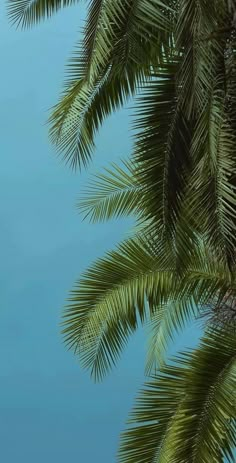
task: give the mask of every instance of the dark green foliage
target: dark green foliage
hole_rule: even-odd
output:
[[[50,116],[50,136],[59,152],[73,168],[87,166],[95,147],[95,137],[105,118],[135,97],[133,125],[134,148],[129,162],[124,161],[122,166],[112,165],[89,184],[79,206],[84,216],[95,222],[131,214],[137,218],[136,234],[90,267],[76,285],[64,314],[63,331],[66,341],[95,379],[101,379],[116,362],[129,337],[138,327],[140,322],[148,325],[150,332],[147,372],[159,371],[140,396],[131,419],[134,426],[123,434],[119,454],[120,463],[211,463],[236,462],[232,450],[235,445],[236,392],[236,324],[235,283],[236,215],[236,9],[234,0],[92,0],[88,3],[83,38],[69,63],[67,80],[60,100]],[[8,9],[11,20],[18,25],[26,27],[50,16],[60,8],[76,2],[57,0],[8,0]],[[206,330],[199,347],[193,352],[183,353],[168,365],[164,364],[166,348],[176,332],[180,331],[190,319],[203,318]]]

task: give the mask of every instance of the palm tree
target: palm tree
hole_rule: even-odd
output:
[[[64,333],[68,344],[79,356],[84,367],[89,368],[95,378],[101,378],[117,360],[122,348],[141,321],[149,325],[152,334],[146,369],[161,368],[150,388],[141,398],[140,407],[136,410],[134,420],[142,424],[124,434],[119,461],[191,463],[222,462],[224,456],[233,461],[232,451],[235,420],[235,335],[233,331],[235,314],[235,176],[236,80],[235,53],[236,49],[235,6],[233,0],[93,0],[89,4],[84,36],[69,65],[69,76],[61,99],[54,109],[50,119],[52,140],[72,167],[87,165],[94,148],[94,138],[105,117],[135,96],[134,149],[131,159],[124,167],[116,166],[98,178],[91,196],[82,202],[82,209],[92,220],[105,219],[127,213],[136,213],[141,229],[133,239],[129,239],[97,262],[85,273],[72,293],[70,304],[65,313]],[[198,350],[177,360],[174,365],[163,366],[166,346],[174,331],[180,329],[191,317],[204,316],[209,327]],[[8,0],[10,18],[17,23],[28,26],[74,2],[58,0]]]

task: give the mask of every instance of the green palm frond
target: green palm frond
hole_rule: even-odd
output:
[[[124,105],[135,93],[139,87],[150,78],[150,65],[156,66],[167,52],[167,46],[164,39],[168,31],[168,17],[165,13],[165,6],[159,0],[134,2],[117,0],[102,1],[97,0],[91,3],[82,43],[77,48],[68,67],[68,79],[65,90],[59,103],[54,109],[49,121],[50,125],[51,140],[64,155],[65,159],[74,167],[82,164],[86,165],[91,156],[94,146],[94,136],[105,118],[113,111]],[[155,51],[150,55],[150,43],[155,39]],[[154,26],[158,35],[151,33]],[[146,26],[146,35],[144,30]]]
[[[138,327],[138,319],[145,320],[149,309],[147,303],[151,306],[153,300],[160,305],[173,284],[173,273],[169,270],[162,268],[149,246],[141,240],[130,240],[120,245],[117,250],[109,253],[105,258],[101,259],[86,273],[72,293],[71,302],[65,313],[64,332],[65,340],[69,347],[74,349],[79,356],[82,363],[85,367],[91,369],[92,374],[97,378],[103,376],[115,360],[129,334]]]
[[[235,435],[236,401],[236,347],[235,336],[226,331],[214,330],[206,333],[197,349],[192,352],[184,352],[176,357],[174,361],[162,368],[160,372],[146,387],[141,393],[129,421],[133,426],[122,434],[118,461],[128,463],[148,463],[152,461],[159,463],[173,462],[178,463],[209,463],[209,461],[217,463],[223,463],[225,455],[231,463],[236,461],[232,451],[236,443]]]
[[[111,69],[107,69],[104,75],[99,77],[95,85],[91,85],[87,81],[81,80],[73,84],[66,93],[63,94],[61,100],[55,108],[49,120],[50,126],[50,133],[51,139],[57,148],[59,153],[63,152],[65,160],[74,168],[82,165],[86,166],[91,158],[95,146],[94,142],[94,138],[104,119],[115,110],[119,108],[126,103],[135,90],[136,85],[135,78],[127,76],[122,80],[117,77],[111,77]]]
[[[204,0],[195,1],[193,0],[180,0],[178,9],[175,33],[176,45],[178,49],[183,51],[183,55],[178,72],[179,92],[179,100],[184,111],[188,118],[192,118],[196,120],[199,112],[203,107],[208,99],[215,78],[217,78],[217,69],[221,60],[222,62],[222,55],[226,41],[225,37],[220,35],[214,36],[215,31],[227,22],[227,6],[225,0],[216,1],[211,2],[211,8],[209,3]]]
[[[111,0],[106,1],[102,0],[92,0],[88,7],[86,22],[83,32],[83,37],[81,41],[74,51],[72,59],[71,58],[67,69],[69,83],[77,81],[82,79],[88,83],[94,84],[100,76],[105,74],[104,70],[111,66],[111,50],[116,36],[116,32],[119,28],[120,24],[125,20],[125,10],[126,2],[119,0],[115,1]]]
[[[144,198],[144,207],[149,212],[149,216],[154,222],[158,232],[170,237],[172,236],[178,219],[182,198],[186,187],[187,175],[190,170],[190,154],[191,128],[177,105],[176,82],[176,72],[179,60],[172,60],[163,65],[138,99],[134,129],[138,131],[135,136],[136,143],[134,157],[140,177],[140,184],[147,193]]]
[[[89,5],[85,27],[82,41],[75,51],[72,59],[69,64],[68,71],[69,77],[77,80],[83,77],[92,82],[102,73],[109,63],[114,69],[114,73],[122,75],[125,71],[129,72],[131,68],[135,72],[136,65],[145,67],[149,74],[150,58],[147,48],[154,39],[156,45],[156,35],[153,34],[153,29],[158,30],[160,44],[157,45],[156,56],[158,56],[160,45],[164,43],[164,36],[167,32],[169,28],[168,18],[164,13],[163,7],[159,1],[143,1],[136,2],[128,0],[93,0]]]
[[[165,39],[170,33],[170,22],[167,13],[171,8],[159,0],[143,0],[139,1],[127,0],[92,0],[89,5],[83,37],[81,44],[76,48],[73,58],[70,62],[68,70],[69,78],[78,80],[83,77],[92,82],[96,81],[97,77],[104,71],[108,64],[112,65],[115,74],[121,76],[126,72],[130,73],[130,71],[137,72],[137,65],[145,69],[149,76],[150,68],[150,63],[156,60],[158,61],[167,47]],[[155,43],[155,50],[150,56],[150,45]]]
[[[155,369],[159,368],[162,362],[165,358],[165,354],[170,341],[173,342],[175,336],[183,330],[191,319],[197,320],[201,319],[205,320],[205,324],[218,327],[226,326],[221,320],[228,318],[227,327],[233,330],[235,326],[231,311],[235,308],[233,302],[235,298],[235,278],[228,268],[223,262],[219,262],[216,255],[206,246],[202,240],[198,239],[196,246],[182,267],[182,272],[179,271],[179,257],[172,249],[172,254],[162,243],[163,250],[161,259],[167,266],[171,264],[175,269],[175,278],[179,280],[177,287],[165,304],[156,311],[152,312],[148,323],[149,331],[149,346],[146,367],[146,371],[148,374]],[[168,259],[165,258],[167,253],[171,253]]]
[[[235,215],[234,211],[236,202],[234,173],[235,169],[234,151],[235,147],[234,125],[235,109],[232,87],[233,76],[235,72],[232,63],[235,59],[235,39],[231,31],[232,17],[229,13],[226,1],[212,2],[210,9],[209,3],[204,0],[197,2],[190,0],[183,0],[180,4],[176,34],[176,45],[184,50],[178,71],[178,100],[188,118],[193,121],[193,130],[190,151],[191,155],[192,171],[188,179],[189,187],[184,195],[188,198],[188,207],[184,211],[186,221],[186,213],[193,223],[192,217],[197,217],[194,226],[202,234],[209,239],[210,246],[214,246],[218,252],[219,258],[225,257],[230,267],[234,259],[235,241],[234,231],[235,225]]]
[[[208,109],[206,108],[199,121],[199,131],[201,136],[197,137],[194,141],[197,147],[194,147],[195,155],[197,150],[200,158],[197,164],[190,182],[191,186],[189,195],[192,211],[198,211],[198,219],[201,224],[201,230],[204,235],[209,237],[210,245],[215,247],[224,256],[230,260],[234,259],[235,247],[235,217],[236,195],[236,188],[233,177],[236,167],[234,152],[236,144],[236,138],[225,109],[226,102],[225,95],[218,91],[216,95],[213,94],[212,100]]]
[[[159,72],[156,79],[149,83],[138,101],[141,109],[137,113],[135,124],[137,131],[135,135],[136,145],[134,155],[134,159],[140,172],[140,184],[144,189],[145,193],[143,203],[158,232],[162,232],[171,238],[175,238],[182,251],[183,256],[191,251],[192,244],[195,240],[193,230],[209,238],[210,245],[218,249],[219,257],[226,256],[229,265],[233,258],[235,247],[235,215],[234,211],[236,203],[235,160],[234,151],[236,144],[234,132],[234,123],[227,109],[232,106],[231,99],[231,94],[225,93],[224,86],[223,71],[218,66],[214,81],[211,85],[211,92],[203,99],[204,103],[197,120],[187,120],[183,113],[179,100],[179,84],[176,78],[179,60],[173,63],[169,61]]]
[[[161,306],[151,314],[150,320],[148,323],[148,349],[146,365],[146,373],[149,374],[153,371],[157,371],[162,365],[165,359],[165,355],[169,346],[170,342],[173,343],[175,336],[181,332],[190,320],[195,319],[201,315],[201,310],[200,301],[196,300],[187,293],[178,298],[177,294],[169,298],[169,301]]]
[[[90,2],[85,25],[82,42],[76,48],[72,57],[69,62],[68,71],[69,77],[75,80],[84,79],[93,82],[103,69],[107,67],[110,56],[111,41],[113,33],[113,27],[111,24],[110,18],[111,8],[112,4],[103,0],[95,0]],[[117,7],[117,12],[119,15],[123,12],[120,0],[116,1]],[[117,19],[117,13],[113,19]]]
[[[131,214],[140,215],[142,207],[143,190],[139,187],[135,172],[135,167],[131,161],[122,161],[121,165],[112,164],[110,168],[104,169],[104,173],[94,175],[90,182],[87,185],[82,198],[78,204],[79,211],[83,214],[84,218],[88,217],[93,222],[99,222],[107,220],[111,218],[118,217]]]
[[[7,0],[7,6],[8,14],[11,22],[16,25],[25,28],[29,27],[37,23],[42,20],[50,17],[59,10],[64,7],[72,5],[78,2],[80,0]]]
[[[160,363],[173,330],[181,329],[190,317],[194,316],[200,307],[208,303],[212,303],[225,294],[234,283],[223,267],[212,259],[205,260],[205,256],[196,255],[194,261],[180,278],[176,271],[172,255],[167,258],[166,253],[166,248],[159,243],[159,248],[146,238],[139,238],[128,240],[94,264],[82,277],[72,292],[70,303],[64,315],[64,334],[67,345],[75,351],[84,367],[90,370],[95,379],[100,379],[115,363],[122,349],[132,332],[138,328],[138,320],[145,324],[150,318],[153,323],[158,319],[162,318],[158,325],[160,345],[153,345],[152,354],[159,351],[160,357],[155,361]],[[153,359],[153,355],[149,355],[148,366]],[[167,315],[162,316],[165,310]]]

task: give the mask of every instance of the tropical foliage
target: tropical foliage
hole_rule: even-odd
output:
[[[158,372],[142,394],[132,416],[133,427],[123,435],[119,456],[120,462],[221,463],[225,458],[234,462],[232,449],[235,445],[236,335],[235,277],[236,135],[236,49],[235,4],[232,0],[93,0],[89,2],[83,37],[69,64],[68,76],[61,99],[53,110],[50,120],[50,138],[72,167],[87,165],[94,151],[96,133],[106,117],[134,97],[135,104],[133,125],[134,147],[130,161],[118,166],[113,165],[89,185],[87,194],[79,206],[85,216],[94,222],[133,213],[137,219],[138,229],[136,235],[95,263],[82,277],[74,289],[64,318],[64,334],[67,342],[96,379],[100,379],[115,363],[129,337],[142,322],[151,328],[147,365],[148,372],[158,368]],[[13,22],[26,27],[75,2],[58,0],[8,0],[9,15]],[[205,321],[206,331],[198,349],[190,353],[184,353],[166,366],[164,356],[168,342],[190,319],[196,317]]]
[[[235,334],[214,330],[206,333],[197,349],[192,352],[185,352],[180,355],[170,364],[164,367],[152,381],[148,383],[140,395],[130,420],[131,427],[122,435],[119,456],[119,462],[132,463],[154,462],[163,463],[205,463],[214,462],[221,463],[225,461],[236,462],[232,450],[236,444],[235,397],[236,365],[236,353]]]
[[[61,99],[54,109],[50,119],[52,140],[73,167],[87,165],[95,146],[94,138],[105,117],[124,104],[137,92],[134,126],[135,142],[133,156],[140,185],[150,193],[144,197],[143,205],[159,233],[172,236],[176,229],[176,223],[184,208],[184,215],[199,232],[208,236],[210,242],[227,261],[230,266],[235,257],[235,219],[234,215],[235,199],[235,71],[235,9],[233,0],[130,0],[94,0],[89,2],[86,23],[82,40],[76,49],[68,67],[68,76]],[[59,7],[70,5],[74,1],[42,0],[8,0],[8,11],[12,21],[27,27],[57,11]]]
[[[65,334],[68,342],[80,356],[82,365],[90,370],[95,379],[100,379],[116,362],[129,337],[139,326],[140,322],[148,325],[150,334],[146,367],[147,372],[157,372],[139,398],[130,420],[132,427],[123,433],[118,458],[119,462],[198,463],[235,461],[236,381],[236,336],[235,267],[229,267],[227,261],[220,259],[217,248],[210,247],[209,240],[205,244],[203,236],[192,232],[191,250],[187,253],[176,246],[177,239],[166,241],[153,232],[142,208],[144,192],[136,178],[133,163],[125,163],[124,168],[114,165],[95,177],[88,186],[79,204],[80,211],[93,222],[132,213],[143,226],[135,238],[128,240],[91,267],[81,279],[74,291],[70,306],[65,315]],[[206,330],[199,347],[191,353],[183,353],[165,366],[166,350],[175,333],[180,331],[192,319],[201,319]]]
[[[124,167],[114,165],[91,181],[79,206],[82,213],[93,221],[104,220],[130,213],[136,215],[142,227],[134,239],[128,239],[115,250],[96,262],[83,276],[74,290],[65,315],[64,332],[67,342],[79,356],[83,366],[90,370],[95,379],[100,379],[112,368],[133,332],[143,323],[149,327],[148,350],[146,366],[147,373],[157,372],[141,395],[131,417],[132,426],[122,436],[118,459],[122,463],[149,463],[155,461],[159,463],[185,463],[234,462],[236,403],[235,387],[236,361],[236,339],[235,268],[230,268],[224,259],[220,259],[216,249],[205,243],[202,236],[192,233],[191,250],[183,259],[183,251],[176,246],[176,239],[167,241],[154,234],[142,208],[144,192],[136,180],[133,163],[125,163]],[[169,342],[192,319],[202,320],[206,331],[199,347],[192,353],[183,353],[165,366],[165,356]]]
[[[156,241],[152,236],[148,236],[146,230],[140,232],[136,237],[126,240],[114,251],[110,252],[91,266],[82,277],[72,292],[69,305],[65,313],[64,332],[68,345],[78,353],[84,367],[89,368],[96,379],[100,379],[115,363],[121,351],[129,337],[139,326],[139,321],[146,323],[150,326],[151,340],[147,362],[147,369],[150,370],[157,363],[162,362],[168,341],[173,336],[173,332],[184,326],[187,321],[193,317],[205,315],[206,319],[211,315],[215,314],[216,322],[220,324],[220,313],[219,306],[225,307],[225,313],[230,312],[230,301],[234,298],[235,284],[235,274],[231,273],[223,262],[218,261],[216,255],[199,239],[194,251],[179,272],[179,259],[166,242],[160,240]],[[209,307],[218,308],[218,313],[211,311]]]

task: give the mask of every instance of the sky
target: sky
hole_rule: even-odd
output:
[[[1,158],[0,181],[0,206],[1,218],[0,239],[1,253],[0,292],[1,298],[0,317],[0,459],[5,463],[41,463],[73,461],[91,463],[95,460],[110,463],[115,460],[119,433],[123,428],[134,399],[143,382],[145,347],[143,332],[134,336],[117,367],[102,384],[93,384],[88,373],[80,369],[78,361],[63,345],[59,325],[64,302],[75,281],[92,261],[116,245],[124,236],[130,225],[130,220],[117,221],[95,226],[82,221],[75,207],[79,195],[90,174],[110,162],[128,155],[131,149],[128,108],[114,115],[104,124],[97,139],[97,146],[93,162],[88,171],[75,174],[55,155],[55,149],[49,144],[46,122],[50,107],[55,104],[62,86],[65,63],[79,37],[79,30],[83,23],[84,9],[81,4],[62,11],[50,20],[29,31],[17,31],[8,24],[4,2],[0,4],[0,45],[1,67],[0,106]],[[178,343],[188,345],[190,339],[196,338],[196,333],[191,330]]]

